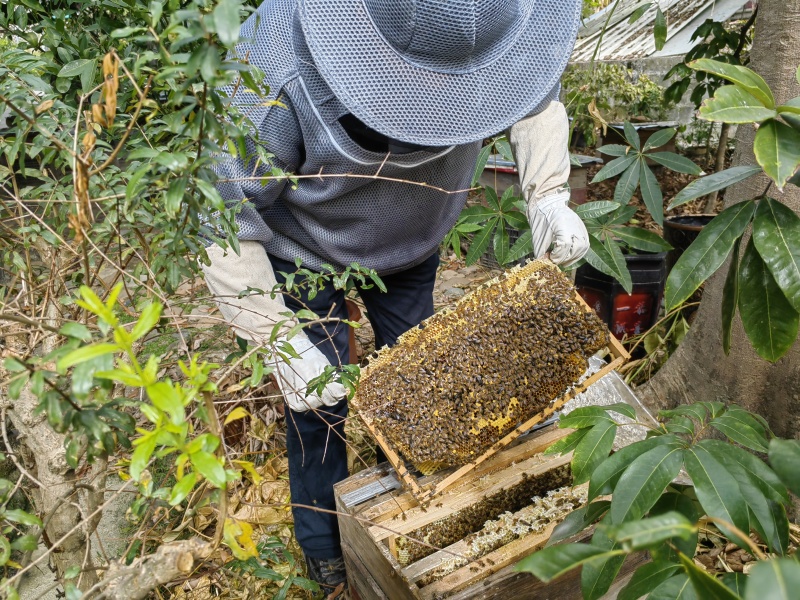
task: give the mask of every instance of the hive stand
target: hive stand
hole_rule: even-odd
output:
[[[542,422],[558,410],[568,401],[585,390],[605,375],[621,366],[630,359],[630,355],[624,347],[613,335],[609,334],[609,342],[607,346],[611,359],[608,364],[569,390],[553,402],[544,410],[520,425],[494,444],[474,460],[452,471],[445,477],[433,483],[422,484],[421,479],[409,471],[404,460],[385,436],[367,411],[358,411],[358,415],[383,451],[404,486],[420,504],[424,505],[428,503],[437,495],[452,485],[503,448],[509,445],[521,435]],[[577,293],[576,297],[587,310],[591,310]]]
[[[357,493],[360,489],[373,488],[391,472],[386,464],[365,470],[336,485],[335,492],[343,552],[351,585],[361,599],[432,600],[439,598],[558,598],[562,600],[580,598],[580,572],[576,571],[549,584],[543,584],[530,574],[515,572],[514,565],[522,558],[545,545],[557,523],[549,524],[543,531],[528,533],[430,583],[423,584],[422,580],[454,555],[463,555],[467,542],[461,540],[403,567],[397,559],[396,542],[398,538],[434,522],[446,522],[447,517],[497,492],[520,483],[524,477],[536,477],[569,463],[571,456],[543,456],[541,452],[573,430],[550,427],[524,438],[502,452],[489,457],[440,496],[436,504],[423,507],[409,491],[395,490],[376,494],[366,500]],[[627,561],[620,573],[623,579],[645,560],[643,556],[634,556]],[[449,477],[444,473],[437,473],[421,479],[421,487],[437,485]],[[572,541],[584,541],[592,535],[589,530]]]

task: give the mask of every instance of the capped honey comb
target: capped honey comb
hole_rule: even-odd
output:
[[[570,389],[587,369],[587,358],[608,344],[609,334],[603,322],[579,300],[570,280],[551,262],[538,260],[509,271],[459,300],[452,308],[441,311],[401,336],[394,347],[381,349],[364,369],[353,404],[387,439],[396,451],[426,474],[445,466],[469,463],[518,426],[546,409],[552,402]]]

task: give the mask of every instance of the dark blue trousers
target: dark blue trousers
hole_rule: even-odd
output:
[[[335,406],[299,413],[286,408],[287,440],[291,497],[293,503],[335,511],[333,485],[348,476],[344,424],[348,411],[347,402],[343,401]],[[439,258],[435,253],[419,265],[403,272],[381,277],[388,291],[384,294],[376,287],[358,290],[375,334],[377,348],[394,344],[399,336],[433,314],[433,290]],[[333,558],[341,555],[337,515],[303,508],[293,508],[295,535],[306,556],[314,558]],[[334,366],[346,363],[349,355],[349,327],[341,323],[332,323],[327,326],[315,325],[304,330],[312,342],[316,344]],[[346,319],[345,293],[328,285],[310,301],[305,293],[299,299],[285,297],[287,308],[295,311],[306,308],[321,316]],[[294,263],[270,257],[278,282],[282,283],[286,280],[280,273],[292,273],[296,271]]]

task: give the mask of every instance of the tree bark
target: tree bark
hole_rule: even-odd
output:
[[[796,344],[784,358],[772,365],[757,356],[745,334],[738,316],[734,324],[730,356],[724,356],[721,339],[721,300],[727,264],[707,282],[698,313],[690,331],[683,343],[661,370],[648,384],[640,388],[642,401],[655,408],[670,408],[682,403],[710,400],[734,403],[759,413],[767,419],[777,435],[784,437],[800,437],[800,345]],[[800,87],[794,75],[800,62],[800,0],[760,0],[749,67],[759,73],[771,87],[779,103],[800,94]],[[736,185],[726,193],[725,206],[760,196],[770,182],[765,176],[757,176]],[[738,129],[734,165],[755,164],[753,150],[754,128],[749,126]],[[800,189],[789,184],[781,195],[773,185],[770,194],[800,214]]]

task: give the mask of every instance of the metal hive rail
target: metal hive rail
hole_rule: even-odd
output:
[[[576,383],[587,368],[587,358],[610,343],[606,326],[578,297],[570,281],[550,262],[540,260],[515,268],[461,299],[456,305],[427,319],[422,326],[403,334],[395,347],[382,349],[363,371],[354,404],[373,430],[388,441],[391,446],[426,475],[446,465],[462,465],[478,458],[520,425],[545,410]]]

